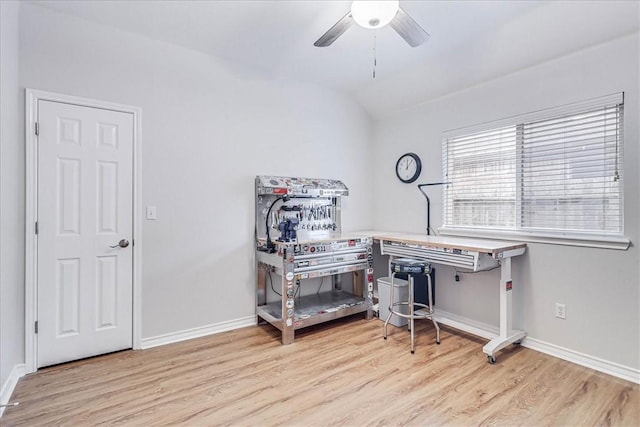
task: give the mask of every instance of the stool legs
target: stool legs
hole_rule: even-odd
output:
[[[415,303],[414,286],[414,278],[412,274],[408,275],[408,302],[395,302],[394,291],[394,283],[395,273],[392,273],[391,277],[389,313],[384,323],[383,330],[383,338],[387,340],[387,327],[392,315],[403,317],[408,319],[408,326],[410,333],[410,343],[411,353],[413,354],[415,349],[414,342],[414,333],[415,319],[431,319],[436,330],[436,343],[440,345],[440,329],[435,317],[433,300],[431,276],[427,273],[428,301],[428,306],[421,303]],[[408,305],[408,314],[403,314],[395,310],[395,306]],[[415,305],[417,305],[428,310],[428,314],[418,313],[416,315]]]
[[[395,273],[392,273],[391,277],[390,292],[390,300],[388,309],[389,313],[384,323],[383,332],[383,337],[386,341],[387,337],[387,326],[393,314],[394,292],[394,281]]]
[[[429,311],[431,319],[435,327],[436,331],[436,343],[440,345],[440,329],[438,324],[434,316],[434,306],[433,301],[432,288],[431,275],[427,275],[428,296],[429,302]]]
[[[414,304],[414,279],[413,275],[408,275],[408,282],[409,290],[408,288],[409,298],[409,315],[410,341],[410,345],[411,353],[414,354],[414,328],[415,324],[414,323],[415,317],[414,313],[415,309]]]

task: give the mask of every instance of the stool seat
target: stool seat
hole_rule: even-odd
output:
[[[390,264],[391,276],[391,284],[390,288],[391,294],[389,309],[389,313],[383,327],[383,338],[387,340],[387,326],[390,320],[393,315],[408,319],[411,338],[411,353],[414,353],[414,319],[428,319],[432,321],[436,329],[436,343],[440,345],[440,331],[439,326],[434,316],[434,308],[431,284],[431,265],[425,261],[409,258],[397,258],[391,260]],[[394,279],[397,274],[407,274],[409,287],[408,291],[409,297],[408,301],[403,301],[395,302],[394,297]],[[414,275],[425,275],[427,278],[428,304],[418,303],[414,302]],[[399,311],[400,306],[408,306],[408,315]],[[415,307],[419,307],[417,311]]]
[[[399,258],[391,261],[390,266],[392,272],[404,274],[429,274],[431,271],[431,265],[427,262],[414,259],[410,258]]]

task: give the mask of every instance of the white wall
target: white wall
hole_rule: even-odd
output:
[[[415,185],[402,185],[394,176],[395,161],[402,152],[414,151],[423,158],[423,171],[418,183],[441,181],[441,143],[443,131],[494,120],[621,91],[625,91],[625,143],[624,148],[625,234],[634,243],[628,251],[607,250],[531,243],[526,254],[514,260],[514,282],[515,326],[528,331],[530,337],[635,369],[640,368],[640,323],[639,226],[640,211],[638,166],[639,162],[639,42],[638,33],[548,62],[397,113],[374,124],[375,157],[374,168],[379,172],[374,179],[375,188],[385,196],[376,199],[374,226],[379,229],[425,232],[425,201]],[[498,289],[499,271],[463,276],[461,282],[455,283],[453,269],[438,267],[438,308],[486,323],[498,325]],[[431,191],[432,207],[432,226],[441,226],[441,190],[434,187]],[[567,320],[554,319],[554,302],[566,303]]]
[[[271,81],[257,73],[230,65],[200,53],[27,5],[21,6],[20,27],[20,86],[138,106],[142,108],[143,203],[158,207],[158,221],[144,221],[143,236],[143,306],[142,337],[146,338],[251,316],[255,314],[254,243],[254,178],[257,174],[342,178],[352,193],[344,203],[343,223],[346,230],[367,227],[373,223],[367,200],[371,175],[366,168],[372,158],[368,149],[371,124],[367,115],[353,100],[328,90],[287,81]]]
[[[16,365],[24,363],[24,147],[21,114],[23,104],[21,100],[18,85],[18,44],[18,26],[19,6],[17,2],[9,1],[0,1],[0,237],[0,388],[6,384],[12,370]]]

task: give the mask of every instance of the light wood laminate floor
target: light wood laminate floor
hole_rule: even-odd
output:
[[[7,408],[0,422],[2,426],[27,425],[238,425],[254,426],[291,425],[301,426],[430,425],[587,426],[591,425],[640,426],[640,386],[521,347],[510,347],[499,354],[497,364],[490,366],[481,350],[486,341],[443,327],[441,345],[435,345],[433,326],[424,321],[416,323],[416,354],[410,354],[408,331],[390,326],[389,340],[382,340],[382,322],[376,319],[367,321],[358,316],[299,332],[294,343],[287,346],[280,345],[278,332],[269,325],[248,328],[141,351],[126,351],[43,369],[20,380],[11,400],[20,402],[20,406]]]

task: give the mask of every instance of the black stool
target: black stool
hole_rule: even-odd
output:
[[[433,323],[436,329],[436,343],[440,345],[440,328],[434,317],[434,308],[431,284],[431,266],[428,262],[407,258],[399,258],[391,261],[390,265],[391,273],[391,294],[390,299],[389,314],[384,324],[383,331],[383,337],[387,340],[387,326],[392,314],[409,320],[409,326],[411,337],[411,353],[414,353],[414,319],[430,319]],[[409,301],[404,301],[394,302],[394,278],[397,273],[407,274],[408,278],[408,288]],[[428,295],[428,305],[414,302],[414,275],[426,275],[427,279]],[[399,306],[408,306],[408,314],[400,313]],[[416,311],[415,306],[421,307]]]

